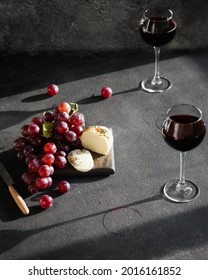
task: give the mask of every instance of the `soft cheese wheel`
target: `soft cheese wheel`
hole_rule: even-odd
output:
[[[93,168],[94,166],[94,162],[93,158],[91,154],[88,150],[82,149],[77,149],[72,151],[68,154],[67,158],[70,164],[77,170],[83,172],[87,172]]]
[[[102,126],[91,126],[87,128],[86,128],[82,134],[80,138],[82,145],[85,149],[104,155],[107,155],[112,146],[113,142],[113,136],[111,131],[109,128]]]

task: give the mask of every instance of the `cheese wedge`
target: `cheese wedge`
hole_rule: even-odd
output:
[[[83,172],[87,172],[93,168],[94,167],[94,163],[93,158],[91,154],[88,150],[82,149],[77,149],[72,151],[68,154],[67,158],[70,164],[77,170]]]
[[[85,149],[104,155],[107,155],[112,146],[113,142],[113,137],[112,133],[110,129],[104,126],[90,126],[84,130],[80,138],[82,145]]]

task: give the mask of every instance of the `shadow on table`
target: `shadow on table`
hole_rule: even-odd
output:
[[[77,103],[80,104],[89,104],[96,103],[102,101],[103,101],[103,97],[100,95],[92,95],[92,96],[82,99],[78,100]],[[114,96],[122,94],[125,94],[133,92],[137,92],[141,90],[141,87],[139,83],[138,87],[133,88],[126,90],[125,90],[118,92],[113,93],[113,97]]]
[[[177,251],[184,251],[191,248],[201,246],[208,241],[208,223],[205,222],[208,214],[208,207],[203,207],[187,212],[178,214],[148,222],[143,224],[142,217],[127,235],[125,229],[121,229],[117,234],[107,232],[107,235],[98,237],[76,243],[67,247],[61,247],[47,253],[40,250],[38,256],[27,253],[27,258],[32,259],[55,259],[70,259],[126,259],[158,259],[173,254]],[[44,231],[48,231],[60,226],[68,225],[74,223],[97,216],[104,217],[107,213],[114,212],[115,208],[102,211],[93,214],[80,217],[53,225],[38,229],[28,231],[14,230],[0,230],[0,240],[2,240],[0,248],[0,253],[7,251],[31,236]],[[152,197],[126,205],[121,206],[115,209],[126,208],[161,199],[161,195],[157,195]]]
[[[51,110],[54,108],[45,108],[45,109],[30,111],[16,111],[18,110],[10,111],[1,111],[0,114],[0,131],[4,129],[8,128],[19,123],[23,121],[31,116],[35,115],[33,114],[38,114],[43,112],[47,110]]]
[[[60,53],[46,53],[34,55],[27,54],[5,55],[0,56],[1,62],[0,67],[0,71],[2,74],[0,77],[1,89],[0,98],[42,88],[47,88],[48,85],[52,83],[61,84],[111,72],[138,66],[153,62],[153,51],[145,49],[144,51],[132,52],[127,51],[121,52],[98,53],[82,54],[62,52]],[[40,101],[47,98],[43,93],[35,97],[37,98],[29,97],[25,98],[23,102],[27,102]],[[176,51],[174,52],[167,52],[163,55],[162,59],[174,57],[184,54],[184,51]]]

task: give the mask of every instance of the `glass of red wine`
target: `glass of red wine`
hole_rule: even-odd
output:
[[[163,189],[164,196],[168,199],[175,202],[186,202],[190,201],[198,196],[199,190],[197,186],[192,182],[188,180],[185,180],[185,158],[186,152],[191,150],[197,147],[202,141],[206,133],[206,125],[202,118],[202,111],[193,105],[183,104],[173,106],[167,111],[167,115],[162,125],[162,134],[165,141],[169,146],[176,150],[180,151],[180,178],[178,179],[172,180],[166,183]]]
[[[142,81],[141,84],[142,89],[148,92],[153,93],[159,93],[163,92],[171,87],[170,81],[165,77],[161,77],[159,71],[159,62],[160,48],[165,45],[169,43],[175,36],[177,27],[176,22],[172,18],[174,13],[169,9],[161,9],[155,8],[157,9],[149,9],[145,11],[139,25],[140,33],[143,40],[149,45],[153,46],[155,54],[155,72],[153,77],[147,78]]]

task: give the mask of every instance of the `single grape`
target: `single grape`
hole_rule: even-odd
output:
[[[65,167],[67,163],[67,161],[65,157],[61,156],[57,156],[55,159],[54,165],[59,169],[61,169],[65,168]]]
[[[23,182],[27,185],[30,185],[34,183],[35,181],[35,174],[30,172],[31,173],[28,172],[26,172],[22,174],[22,178]]]
[[[77,134],[73,131],[69,131],[71,130],[67,131],[65,134],[65,137],[67,141],[67,142],[71,143],[75,141],[76,141],[77,137]]]
[[[75,126],[84,125],[85,123],[85,119],[83,114],[78,112],[74,113],[70,118],[70,123]]]
[[[56,118],[59,122],[60,121],[68,122],[69,118],[69,114],[66,112],[59,112]]]
[[[45,164],[49,166],[53,165],[55,160],[55,158],[53,154],[46,154],[42,156],[41,161]]]
[[[34,117],[31,122],[31,123],[36,124],[41,128],[43,123],[44,123],[44,122],[43,118],[39,117]]]
[[[48,187],[48,178],[46,177],[38,177],[35,181],[36,187],[39,189],[44,189]]]
[[[46,122],[50,122],[54,121],[55,115],[53,111],[47,111],[43,113],[43,118]]]
[[[59,131],[55,131],[53,134],[52,139],[53,137],[53,141],[57,143],[61,141],[64,141],[64,135],[62,135],[59,133],[57,132]]]
[[[65,112],[70,113],[71,109],[71,107],[69,103],[65,102],[61,102],[58,107],[59,112]]]
[[[68,153],[70,151],[70,147],[68,143],[64,142],[61,142],[57,144],[57,145],[58,150],[65,151],[63,152]]]
[[[55,154],[57,150],[57,149],[56,145],[52,142],[48,142],[44,145],[43,150],[44,148],[44,153],[47,154]]]
[[[29,145],[25,147],[23,151],[24,155],[27,157],[32,154],[34,154],[35,150],[33,146]]]
[[[58,184],[58,189],[61,193],[65,193],[69,191],[70,190],[70,186],[69,182],[62,180],[64,181],[60,181]]]
[[[38,159],[35,159],[31,160],[28,164],[28,168],[29,172],[37,173],[41,165],[40,164],[39,160]]]
[[[13,146],[16,151],[18,151],[22,152],[24,149],[28,144],[28,140],[24,137],[20,137],[13,142]]]
[[[30,124],[28,128],[28,132],[31,137],[34,137],[41,134],[41,130],[39,126],[37,124],[33,123],[31,124]]]
[[[71,130],[75,132],[77,136],[81,136],[84,130],[83,126],[79,125],[80,126],[73,126],[72,125]]]
[[[53,198],[51,196],[47,195],[44,195],[40,197],[39,202],[40,206],[45,209],[49,208],[53,206]]]
[[[50,96],[54,96],[58,94],[59,92],[59,87],[58,86],[54,84],[50,84],[47,88],[47,91]]]
[[[33,154],[29,154],[26,158],[25,156],[25,162],[27,166],[31,160],[36,159],[37,159],[37,156]]]
[[[40,177],[47,177],[51,175],[51,170],[49,166],[47,165],[42,165],[38,170],[38,175],[39,173]]]
[[[102,97],[106,99],[111,97],[113,93],[111,88],[109,87],[104,87],[101,89],[101,93]]]
[[[28,137],[29,136],[29,132],[28,131],[29,125],[23,125],[21,128],[21,133],[24,137]]]
[[[30,143],[35,146],[41,146],[42,144],[42,137],[40,136],[31,137],[30,135],[29,139]]]
[[[56,130],[61,134],[65,134],[67,130],[68,132],[69,128],[69,127],[67,123],[62,121],[60,122],[59,123],[56,127]]]

